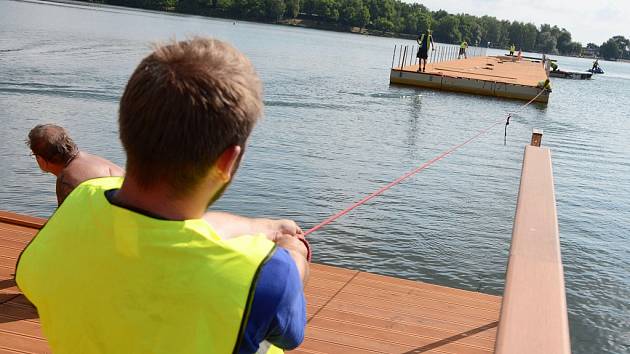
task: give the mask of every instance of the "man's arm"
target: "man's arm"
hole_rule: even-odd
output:
[[[205,213],[204,218],[223,238],[231,238],[244,235],[249,235],[262,233],[270,237],[279,232],[285,234],[294,235],[302,234],[302,230],[294,221],[286,219],[280,219],[276,220],[263,218],[250,218],[224,212],[212,212]]]
[[[70,193],[71,193],[74,188],[72,184],[68,181],[67,182],[67,178],[63,172],[58,176],[58,177],[56,181],[56,192],[58,204],[59,207]]]
[[[309,263],[307,259],[308,255],[308,250],[305,243],[302,242],[298,237],[285,234],[278,233],[269,238],[279,246],[287,250],[295,263],[299,273],[302,283],[305,284],[309,277],[310,271]]]
[[[239,354],[244,353],[252,353],[257,349],[261,352],[266,352],[265,348],[269,343],[286,350],[294,349],[301,344],[304,338],[304,331],[306,323],[306,305],[303,288],[297,268],[288,251],[279,246],[271,257],[262,267],[257,283],[254,297],[242,346],[239,350]]]
[[[304,239],[302,230],[294,221],[286,219],[277,220],[260,218],[250,218],[224,212],[207,212],[203,217],[215,230],[222,238],[231,238],[244,235],[265,234],[268,238],[279,246],[285,248],[289,253],[296,265],[303,283],[308,279],[309,271],[309,263],[307,259],[309,256],[308,242]]]

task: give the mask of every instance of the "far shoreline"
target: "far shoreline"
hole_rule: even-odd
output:
[[[377,37],[393,38],[405,40],[415,40],[418,35],[412,34],[387,32],[375,30],[371,30],[364,28],[339,26],[335,24],[319,23],[317,21],[305,19],[285,19],[277,22],[247,20],[224,17],[215,17],[196,14],[191,14],[165,10],[155,10],[136,7],[106,4],[88,1],[68,0],[13,0],[15,1],[39,4],[60,4],[85,7],[91,7],[107,9],[131,10],[140,12],[165,15],[182,16],[189,16],[231,22],[244,22],[260,24],[278,25],[292,27],[304,28],[343,33],[347,33]],[[588,59],[598,59],[602,61],[615,62],[630,63],[628,59],[607,60],[601,57],[552,54],[530,51],[527,52],[542,55]],[[500,50],[508,50],[507,48],[497,47],[489,46],[491,47],[479,47]],[[440,44],[451,45],[459,45],[457,44],[440,42]]]

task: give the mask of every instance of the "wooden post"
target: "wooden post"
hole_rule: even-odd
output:
[[[400,71],[404,70],[405,66],[405,62],[407,61],[407,49],[410,47],[406,45],[405,47],[405,51],[403,53],[403,62],[401,66],[400,67]]]
[[[534,129],[533,129],[531,141],[531,145],[533,146],[540,147],[541,145],[542,138],[543,132],[542,130]]]
[[[396,53],[397,45],[395,45],[393,54],[391,67],[393,70],[394,66],[395,55]]]

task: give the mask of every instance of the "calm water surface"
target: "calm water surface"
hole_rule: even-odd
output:
[[[250,57],[265,82],[266,117],[256,129],[243,166],[232,187],[215,208],[253,216],[290,217],[306,229],[483,128],[520,106],[521,102],[409,88],[389,86],[388,78],[394,44],[414,44],[408,41],[185,16],[173,16],[111,8],[99,9],[0,0],[0,208],[47,217],[55,210],[54,177],[40,173],[24,142],[29,129],[41,122],[54,122],[68,127],[80,147],[124,165],[124,155],[117,136],[117,103],[129,75],[154,42],[194,35],[210,35],[231,42]],[[630,100],[630,64],[601,62],[606,74],[589,81],[554,80],[550,105],[531,105],[512,119],[504,147],[502,126],[312,236],[316,261],[351,268],[501,295],[515,207],[524,145],[528,143],[532,128],[544,129],[543,144],[552,149],[561,238],[574,353],[627,353],[630,341],[630,204],[630,125],[628,107]],[[559,58],[560,68],[582,70],[591,66],[589,60]]]

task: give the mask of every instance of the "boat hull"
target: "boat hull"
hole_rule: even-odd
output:
[[[552,77],[570,79],[578,80],[582,80],[591,79],[591,78],[593,74],[589,72],[575,72],[569,71],[557,70],[555,71],[550,71],[549,76]]]

